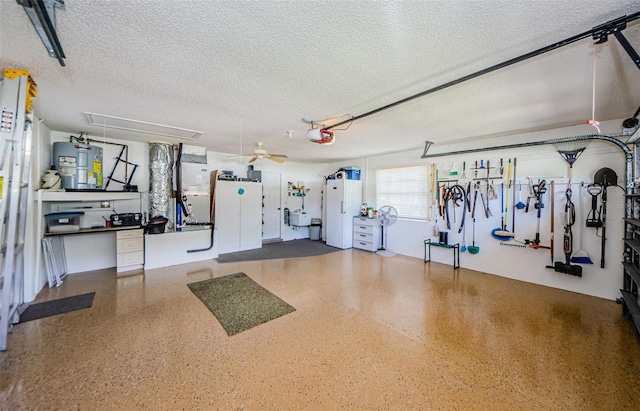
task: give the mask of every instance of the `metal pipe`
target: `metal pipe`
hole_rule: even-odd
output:
[[[603,32],[603,27],[607,27],[610,24],[615,24],[630,22],[640,18],[640,11],[627,16],[623,16],[579,34],[530,52],[494,65],[443,84],[402,99],[365,113],[323,128],[327,130],[350,123],[396,106],[433,93],[492,72],[497,70],[545,53],[575,42],[592,36],[597,33]]]
[[[589,140],[599,140],[609,142],[619,147],[625,156],[625,192],[627,195],[625,201],[625,216],[629,217],[633,217],[632,206],[633,208],[632,199],[630,196],[633,192],[633,164],[634,150],[630,149],[627,144],[614,137],[624,136],[622,132],[617,134],[603,135],[588,135],[560,138],[533,142],[521,143],[489,147],[485,147],[440,153],[430,154],[426,154],[429,147],[433,144],[429,141],[425,142],[425,150],[420,158],[430,158],[454,155],[517,148],[554,144],[569,142]]]
[[[626,144],[614,137],[622,136],[622,133],[618,134],[606,135],[598,135],[598,134],[578,136],[568,137],[539,141],[513,144],[499,146],[485,147],[455,151],[431,154],[426,154],[426,149],[421,158],[427,158],[447,156],[452,155],[473,153],[506,149],[528,147],[542,145],[555,144],[578,141],[589,140],[601,140],[610,142],[617,145],[626,155],[632,155],[632,150],[628,148]]]

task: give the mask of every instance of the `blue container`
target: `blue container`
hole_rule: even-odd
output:
[[[360,168],[351,166],[349,167],[343,167],[346,173],[347,177],[347,179],[352,180],[360,180]]]

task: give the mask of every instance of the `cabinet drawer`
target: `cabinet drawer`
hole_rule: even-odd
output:
[[[376,221],[373,219],[365,217],[355,217],[354,220],[354,225],[358,224],[363,225],[372,225],[376,224]]]
[[[376,246],[371,242],[359,240],[354,239],[353,243],[353,247],[356,248],[360,249],[374,252],[377,251],[377,246]]]
[[[375,227],[371,224],[372,225],[363,224],[358,221],[354,221],[354,228],[353,226],[354,233],[368,233],[370,234],[374,233]]]
[[[141,251],[135,251],[137,252],[122,253],[117,255],[117,266],[120,267],[134,265],[139,265],[144,263],[144,253]]]
[[[117,242],[117,253],[136,251],[142,251],[144,248],[144,242],[142,237],[138,238],[131,238],[119,239]]]
[[[372,233],[367,233],[359,232],[355,231],[353,236],[353,240],[354,242],[359,241],[363,241],[373,243],[374,241],[374,234]]]
[[[143,230],[141,229],[130,229],[132,230],[127,230],[117,231],[116,234],[118,240],[122,239],[129,238],[143,237]]]

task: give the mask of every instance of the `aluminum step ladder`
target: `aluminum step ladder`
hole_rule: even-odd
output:
[[[13,324],[19,322],[19,310],[23,302],[24,252],[25,233],[29,195],[30,168],[32,144],[32,122],[30,113],[32,101],[36,94],[36,85],[26,71],[4,70],[4,77],[0,85],[0,182],[2,186],[0,202],[0,254],[2,271],[0,273],[0,351],[7,350],[7,338]]]

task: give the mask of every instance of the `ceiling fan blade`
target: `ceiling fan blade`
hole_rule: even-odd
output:
[[[284,160],[280,160],[282,159],[272,157],[272,155],[267,155],[267,157],[268,159],[278,163],[284,163]]]
[[[288,156],[284,154],[269,154],[269,156],[275,157],[288,158]]]
[[[250,161],[249,159],[249,163],[251,163],[257,160],[257,157],[253,157]]]

